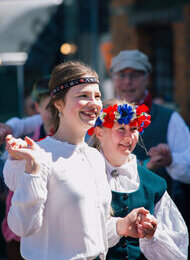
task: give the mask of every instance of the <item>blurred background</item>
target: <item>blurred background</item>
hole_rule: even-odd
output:
[[[91,65],[99,73],[103,98],[110,98],[113,94],[113,88],[110,82],[109,71],[111,58],[122,50],[127,49],[138,49],[146,53],[150,58],[153,68],[150,85],[150,92],[154,95],[160,95],[172,107],[176,107],[189,125],[190,121],[190,96],[189,92],[190,82],[190,0],[73,0],[0,0],[0,122],[4,122],[12,116],[23,117],[35,113],[33,104],[30,95],[34,83],[41,75],[50,74],[54,66],[66,60],[79,59]],[[0,260],[5,254],[0,245]]]
[[[111,57],[124,49],[139,49],[148,54],[153,65],[153,70],[150,87],[151,93],[161,94],[170,103],[178,106],[184,119],[189,123],[190,99],[189,90],[190,68],[189,60],[190,56],[190,0],[184,0],[109,0],[4,0],[0,0],[0,87],[1,91],[0,100],[0,121],[3,122],[12,116],[22,116],[33,112],[24,111],[24,105],[28,102],[31,107],[29,95],[36,79],[45,74],[51,73],[52,67],[65,60],[79,59],[90,64],[99,73],[104,98],[109,96],[113,88],[106,86],[106,81],[109,77],[109,69]]]

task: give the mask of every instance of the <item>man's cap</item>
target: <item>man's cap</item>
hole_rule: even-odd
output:
[[[117,72],[127,68],[149,72],[152,70],[152,67],[150,63],[147,55],[138,50],[123,50],[125,51],[120,51],[120,53],[119,54],[112,58],[111,71],[113,72]]]

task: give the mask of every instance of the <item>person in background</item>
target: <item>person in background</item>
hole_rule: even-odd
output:
[[[32,116],[36,114],[38,114],[38,110],[37,112],[35,105],[35,102],[30,95],[28,96],[26,96],[24,100],[24,115],[27,116]]]
[[[47,108],[47,104],[48,104],[50,100],[48,82],[49,84],[49,76],[44,76],[46,77],[41,78],[35,83],[33,88],[32,95],[33,100],[35,100],[35,105],[36,109],[41,116],[42,118],[43,124],[37,127],[36,128],[33,134],[32,139],[36,141],[40,139],[44,138],[47,136],[46,132],[49,133],[53,125],[53,121],[52,116],[50,109]],[[13,233],[10,229],[7,222],[7,218],[8,214],[11,204],[11,200],[13,196],[13,191],[9,190],[8,189],[6,200],[6,207],[5,216],[1,226],[2,226],[2,233],[6,242],[6,248],[8,259],[8,260],[23,259],[20,254],[20,237]],[[5,159],[5,156],[2,157]]]
[[[50,100],[49,90],[49,86],[48,86],[50,78],[49,74],[48,76],[41,77],[34,85],[33,90],[31,96],[34,101],[35,101],[35,105],[36,109],[40,115],[42,120],[42,124],[40,126],[36,126],[32,139],[36,141],[43,138],[48,134],[52,134],[53,128],[53,119],[52,114],[50,110],[51,109],[47,107]]]
[[[184,202],[185,198],[181,186],[180,182],[185,183],[190,183],[190,162],[189,158],[190,150],[190,133],[188,128],[179,113],[171,109],[159,105],[152,102],[152,98],[147,88],[152,67],[147,55],[138,50],[123,50],[112,59],[111,74],[115,89],[116,95],[119,98],[125,98],[128,102],[147,105],[152,119],[152,123],[142,135],[141,142],[145,145],[137,145],[134,152],[139,162],[162,177],[167,181],[168,191],[183,215],[186,221],[188,219],[185,215]]]
[[[148,239],[144,238],[136,239],[128,237],[122,237],[117,245],[109,249],[106,259],[115,260],[124,259],[133,260],[138,259],[161,260],[165,259],[170,260],[186,260],[188,251],[188,233],[186,225],[180,213],[167,192],[167,188],[165,180],[137,163],[136,156],[132,153],[138,141],[139,134],[147,131],[150,126],[150,115],[147,114],[148,107],[142,105],[135,107],[125,101],[115,99],[104,102],[104,108],[97,119],[94,127],[89,130],[90,135],[94,134],[92,141],[92,146],[100,150],[105,159],[107,178],[112,191],[112,207],[114,216],[121,217],[130,212],[133,208],[144,207],[150,211],[150,213],[154,215],[157,220],[158,224],[155,234]]]
[[[157,224],[156,219],[147,217],[148,211],[143,208],[137,209],[122,218],[114,218],[110,216],[111,192],[106,177],[104,160],[97,150],[88,146],[84,141],[86,131],[93,126],[102,106],[98,75],[89,67],[80,62],[70,61],[56,66],[53,70],[49,84],[49,88],[51,99],[48,105],[52,112],[54,123],[54,135],[48,136],[37,144],[26,136],[25,141],[16,139],[11,136],[7,136],[7,149],[11,157],[6,162],[4,169],[5,183],[14,193],[8,215],[8,224],[12,231],[21,237],[21,253],[24,258],[32,260],[90,259],[105,259],[108,247],[117,243],[121,236],[144,237],[154,234]]]
[[[14,117],[8,120],[5,124],[1,123],[0,126],[0,144],[3,144],[5,142],[5,138],[8,134],[12,134],[14,137],[18,138],[27,135],[31,136],[33,140],[37,141],[39,139],[44,138],[47,134],[51,134],[52,124],[51,126],[52,122],[51,114],[48,108],[46,108],[50,98],[49,95],[49,90],[48,85],[50,77],[51,76],[47,75],[37,80],[34,84],[33,89],[31,95],[31,97],[35,105],[35,109],[40,114],[31,116],[22,119],[17,117]]]

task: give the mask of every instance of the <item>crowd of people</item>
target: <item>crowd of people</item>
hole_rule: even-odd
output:
[[[8,153],[3,172],[4,180],[8,190],[7,195],[5,218],[2,225],[2,230],[6,241],[9,260],[15,259],[15,254],[20,259],[40,260],[79,259],[150,259],[176,259],[183,260],[188,259],[188,228],[190,228],[187,200],[187,190],[183,189],[183,184],[190,184],[190,166],[189,151],[190,135],[189,130],[179,113],[154,102],[147,88],[152,67],[147,55],[138,50],[124,50],[113,58],[110,73],[111,78],[114,86],[116,98],[102,102],[97,73],[88,66],[78,61],[71,61],[63,63],[55,67],[50,75],[38,80],[34,86],[32,94],[38,114],[24,119],[13,118],[0,125],[0,143],[6,142],[6,149]],[[90,143],[85,142],[87,135],[91,136]],[[24,140],[19,138],[25,136]]]

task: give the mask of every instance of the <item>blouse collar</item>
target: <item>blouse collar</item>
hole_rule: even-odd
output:
[[[140,182],[140,181],[137,169],[137,160],[135,155],[134,154],[130,154],[129,159],[129,161],[123,165],[119,167],[115,167],[110,164],[106,158],[105,159],[106,169],[108,180],[109,183],[112,190],[120,192],[132,192],[138,189]],[[116,173],[114,176],[113,171],[116,171]],[[102,150],[101,153],[103,154]]]

